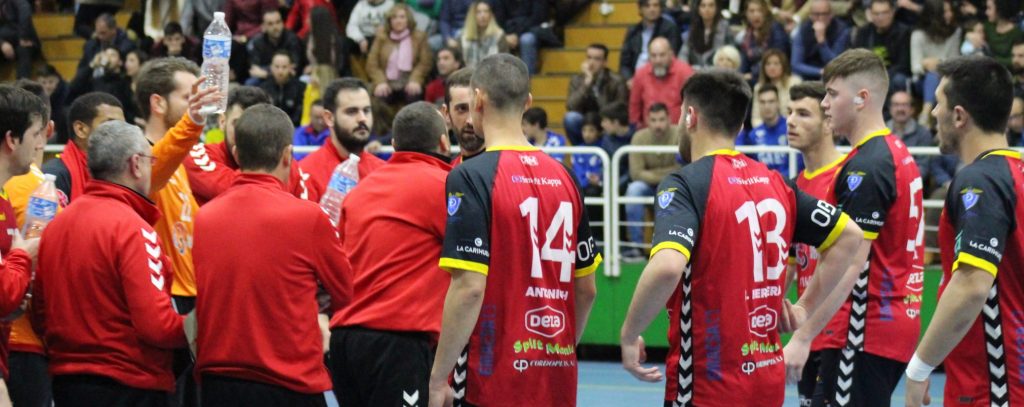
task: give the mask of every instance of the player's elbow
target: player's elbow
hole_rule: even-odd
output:
[[[453,276],[452,283],[450,289],[457,298],[463,303],[481,303],[486,289],[486,276],[472,271],[463,271]]]
[[[961,264],[953,274],[950,280],[949,287],[960,287],[955,291],[958,291],[960,296],[969,304],[982,304],[988,299],[995,277],[987,271],[970,265]]]

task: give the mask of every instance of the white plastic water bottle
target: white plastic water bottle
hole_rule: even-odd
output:
[[[52,174],[46,174],[44,177],[44,182],[37,187],[30,197],[27,208],[23,234],[24,238],[32,238],[39,237],[46,226],[55,216],[57,212],[59,198],[55,184],[56,176]]]
[[[221,12],[214,12],[214,19],[204,33],[203,48],[203,63],[201,69],[201,73],[206,79],[202,86],[204,89],[211,86],[217,86],[221,92],[226,94],[229,83],[229,61],[231,52],[232,38],[231,32],[225,21],[225,14]],[[200,109],[200,113],[206,115],[226,112],[228,98],[224,97],[217,104],[207,105]]]
[[[341,213],[342,203],[346,195],[355,187],[359,180],[358,168],[359,156],[351,154],[347,160],[337,165],[321,198],[320,205],[327,214],[334,225],[338,225]]]

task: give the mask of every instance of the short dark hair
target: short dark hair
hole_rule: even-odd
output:
[[[283,19],[283,16],[281,12],[278,8],[274,7],[270,8],[267,8],[260,14],[261,18],[261,22],[263,17],[264,17],[268,14],[275,13],[282,16]]]
[[[290,63],[294,63],[297,62],[293,60],[292,57],[291,53],[286,50],[282,49],[280,49],[275,51],[272,55],[271,62],[275,57],[279,56],[283,56],[287,57]]]
[[[251,86],[236,86],[231,88],[228,94],[228,102],[227,107],[230,108],[237,105],[244,110],[261,103],[271,104],[272,100],[266,92],[259,87]]]
[[[637,3],[639,7],[642,7],[646,5],[650,0],[638,0]],[[658,0],[659,5],[663,8],[665,7],[665,0]]]
[[[351,77],[342,77],[334,80],[327,85],[322,96],[325,109],[335,114],[338,105],[337,98],[338,94],[344,91],[352,92],[362,90],[369,94],[368,88],[365,82],[357,78]]]
[[[41,66],[36,70],[35,75],[37,77],[44,77],[55,76],[59,78],[63,79],[60,73],[52,64],[46,64]]]
[[[465,62],[462,54],[460,50],[456,48],[448,46],[443,46],[445,47],[440,48],[435,55],[436,58],[441,52],[446,51],[452,54],[454,59],[459,63],[460,68],[465,67]]]
[[[474,89],[481,89],[487,96],[489,104],[498,111],[509,113],[520,113],[525,106],[530,90],[530,81],[528,69],[522,60],[510,54],[504,53],[487,56],[477,64],[470,83]]]
[[[533,125],[536,125],[541,128],[546,128],[548,123],[548,119],[546,111],[542,108],[538,107],[531,107],[524,112],[522,120]]]
[[[593,112],[589,112],[584,115],[583,123],[583,127],[588,125],[596,127],[600,133],[601,127],[601,117],[597,113]]]
[[[322,99],[314,99],[310,104],[311,107],[318,106],[323,107],[323,103]]]
[[[46,95],[45,90],[40,83],[30,79],[23,78],[17,80],[14,84],[15,87],[23,89],[33,94],[41,99],[45,108],[43,118],[44,121],[49,121],[52,110],[49,97]]]
[[[147,61],[141,68],[137,76],[135,94],[137,103],[142,117],[147,120],[151,112],[150,96],[156,94],[165,98],[178,87],[175,78],[175,73],[181,71],[199,75],[199,68],[196,63],[181,57],[165,57]]]
[[[180,23],[172,21],[166,24],[163,31],[165,37],[170,37],[168,36],[179,34],[184,35],[183,27]]]
[[[601,118],[606,118],[610,120],[618,122],[621,125],[629,125],[628,107],[623,101],[617,101],[608,104],[600,110],[600,114]]]
[[[997,18],[1001,19],[1012,20],[1018,12],[1020,8],[1019,0],[994,0],[996,15],[997,13]]]
[[[244,170],[264,170],[268,171],[276,169],[283,152],[292,142],[293,129],[290,117],[282,110],[270,104],[262,103],[246,108],[235,126],[236,139],[235,146],[239,167]]]
[[[681,91],[685,106],[694,106],[700,113],[700,118],[709,129],[721,131],[733,136],[741,129],[751,100],[751,91],[749,85],[736,71],[714,68],[699,72],[688,80]]]
[[[937,72],[948,81],[942,90],[946,98],[947,106],[951,109],[955,106],[960,106],[969,113],[976,124],[982,130],[988,132],[1003,132],[1006,128],[1013,99],[1013,84],[1010,72],[993,58],[981,56],[970,56],[950,59],[940,64]]]
[[[757,94],[759,96],[764,93],[772,92],[776,94],[777,97],[779,95],[779,91],[777,87],[773,84],[770,83],[766,83],[759,87]]]
[[[661,102],[654,102],[648,109],[648,114],[662,112],[668,113],[668,110],[667,105]]]
[[[423,153],[435,152],[437,148],[440,137],[447,134],[447,129],[444,119],[433,104],[421,101],[403,107],[396,115],[394,119],[392,129],[393,145],[396,151],[407,151]]]
[[[110,28],[116,29],[118,27],[117,22],[113,14],[109,13],[102,13],[96,18],[95,22],[99,22],[101,21]]]
[[[15,140],[22,141],[24,134],[32,125],[33,121],[37,120],[42,121],[46,119],[46,113],[47,109],[42,99],[27,90],[8,85],[0,85],[0,137],[6,137],[7,132],[11,132],[12,136]]]
[[[451,107],[450,105],[451,97],[450,90],[454,87],[471,87],[471,80],[475,69],[471,67],[464,67],[450,74],[445,80],[444,87],[445,85],[445,93],[444,100],[445,106]]]
[[[123,110],[123,106],[117,98],[109,94],[101,92],[91,92],[78,97],[72,102],[68,111],[68,129],[69,141],[74,139],[74,122],[80,122],[90,124],[96,118],[99,113],[98,108],[102,105],[106,105],[119,108]]]
[[[870,6],[877,3],[880,4],[885,4],[889,6],[891,7],[889,8],[895,9],[895,4],[893,0],[870,0],[870,3],[868,7],[870,8]]]
[[[591,49],[597,49],[602,51],[604,56],[604,59],[607,60],[608,58],[609,53],[609,49],[606,45],[599,43],[592,43],[586,48]]]
[[[806,81],[792,86],[789,91],[789,96],[791,101],[796,101],[806,98],[810,98],[819,102],[824,99],[826,92],[824,84],[819,81]]]
[[[888,89],[888,85],[889,78],[883,62],[873,51],[861,48],[856,48],[845,51],[826,65],[823,72],[822,81],[826,84],[837,78],[848,78],[855,75],[862,74],[868,75],[874,81],[881,81],[883,86],[878,87]]]

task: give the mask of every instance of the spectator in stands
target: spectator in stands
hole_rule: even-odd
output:
[[[180,21],[182,10],[185,2],[178,0],[145,0],[142,9],[144,13],[143,20],[143,35],[150,38],[159,39],[166,34],[163,33],[168,24]]]
[[[679,168],[675,154],[637,154],[629,154],[629,170],[632,181],[627,187],[626,197],[643,197],[654,196],[656,187],[666,175]],[[677,146],[679,142],[679,134],[676,126],[671,125],[668,108],[664,103],[654,103],[649,107],[647,117],[647,128],[638,131],[633,138],[631,145],[638,146]],[[646,205],[640,204],[627,204],[626,209],[626,219],[634,225],[627,227],[629,242],[633,244],[623,252],[623,260],[636,261],[644,259],[640,246],[645,242],[643,228],[638,223],[643,222]],[[676,87],[677,92],[682,87]]]
[[[790,39],[783,26],[774,20],[771,8],[767,0],[748,0],[745,10],[744,29],[735,39],[742,57],[740,71],[749,82],[758,79],[763,54],[769,49],[777,49],[788,53],[790,49]]]
[[[38,54],[39,42],[32,20],[32,10],[27,0],[8,0],[0,3],[0,53],[5,60],[16,62],[16,75],[17,79],[28,78],[32,73],[32,59],[34,55]]]
[[[180,21],[184,31],[187,35],[196,36],[201,36],[212,21],[214,12],[223,10],[226,0],[189,0],[184,2]]]
[[[543,108],[537,107],[532,107],[524,112],[522,122],[523,131],[528,140],[532,145],[540,147],[562,147],[567,145],[565,136],[551,131],[547,128],[548,122],[547,112]],[[559,161],[565,161],[565,154],[557,153],[552,153],[551,156]]]
[[[349,17],[345,32],[347,38],[357,45],[358,54],[367,55],[379,28],[386,20],[386,14],[395,4],[393,0],[359,0]]]
[[[461,46],[463,57],[467,67],[473,67],[485,57],[502,52],[508,52],[510,46],[505,40],[505,34],[494,18],[490,4],[485,1],[477,1],[470,7],[471,12],[467,13],[465,22],[461,34]]]
[[[635,131],[635,127],[629,123],[628,116],[628,108],[626,104],[620,101],[614,101],[600,110],[601,128],[603,134],[601,142],[602,148],[607,152],[610,158],[620,147],[631,144]],[[624,170],[628,170],[628,160],[621,163]],[[627,172],[623,171],[625,176],[629,177]],[[621,185],[625,185],[625,182],[620,182]]]
[[[299,164],[302,170],[310,176],[314,195],[321,196],[336,166],[353,155],[359,155],[358,171],[361,180],[377,168],[384,165],[384,161],[371,154],[364,153],[364,149],[369,142],[374,119],[370,94],[365,83],[355,78],[341,78],[332,82],[326,87],[323,100],[324,106],[323,117],[331,131],[331,135],[321,148],[305,157]]]
[[[437,73],[436,77],[427,84],[424,94],[424,100],[439,106],[444,103],[445,88],[444,84],[447,77],[464,66],[461,52],[456,48],[446,46],[437,51],[436,56],[436,69]]]
[[[280,12],[276,9],[268,9],[263,14],[261,28],[261,32],[251,39],[247,45],[247,49],[249,56],[248,60],[251,65],[249,69],[249,78],[246,85],[257,86],[270,76],[269,69],[275,54],[282,51],[288,53],[297,70],[301,72],[301,58],[302,44],[296,34],[284,27]]]
[[[438,33],[437,35],[437,20],[439,16],[441,8],[441,1],[429,0],[406,0],[403,2],[410,7],[412,14],[412,18],[415,19],[420,30],[431,36],[428,42],[431,46],[432,51],[439,50],[442,44]],[[433,48],[436,43],[437,47]]]
[[[794,38],[791,62],[793,66],[793,70],[804,79],[819,79],[826,64],[847,49],[850,39],[850,30],[843,21],[834,18],[829,0],[810,0],[810,18],[801,24]]]
[[[690,26],[688,31],[683,34],[683,43],[679,53],[679,58],[697,68],[713,65],[713,55],[721,47],[732,43],[733,38],[730,34],[729,21],[722,16],[717,0],[694,0],[690,8]]]
[[[958,24],[951,0],[926,0],[918,24],[918,28],[912,32],[910,43],[910,66],[916,85],[922,89],[923,101],[920,123],[927,123],[932,109],[935,105],[935,94],[940,78],[936,71],[939,63],[950,58],[960,55],[960,44],[963,36],[962,31]],[[1024,63],[1024,45],[1020,49],[1021,62]]]
[[[890,96],[889,105],[889,112],[891,119],[885,124],[894,134],[901,138],[905,145],[912,147],[917,146],[923,147],[936,145],[932,134],[926,127],[919,124],[916,119],[913,108],[914,102],[911,94],[905,91],[896,91]],[[919,168],[922,179],[929,180],[928,173],[930,157],[926,156],[914,156]]]
[[[296,199],[283,188],[289,181],[292,164],[290,136],[292,129],[286,114],[270,105],[262,104],[248,108],[238,120],[234,156],[242,172],[227,191],[203,207],[195,219],[195,262],[197,286],[201,293],[196,307],[197,339],[196,371],[202,382],[203,404],[224,406],[273,404],[295,406],[326,405],[325,392],[332,388],[331,378],[324,366],[324,347],[316,313],[318,286],[330,296],[334,307],[339,308],[352,301],[352,285],[348,278],[352,272],[335,227],[316,203]]]
[[[988,0],[986,10],[988,21],[985,25],[985,40],[992,57],[1008,68],[1011,68],[1012,44],[1024,38],[1024,33],[1016,22],[1016,17],[1020,10],[1019,0]]]
[[[738,49],[731,45],[727,45],[720,48],[715,54],[713,58],[713,66],[716,68],[739,71],[742,65],[742,58]]]
[[[1015,93],[1024,93],[1024,40],[1019,41],[1014,43],[1012,49],[1011,68],[1015,89]]]
[[[236,42],[244,45],[251,39],[260,33],[262,27],[263,17],[264,13],[270,10],[276,10],[278,6],[277,0],[226,0],[223,10],[225,13],[225,20]],[[204,31],[207,27],[196,27]]]
[[[1015,94],[1010,113],[1007,129],[1007,138],[1009,146],[1024,146],[1024,97],[1019,94]]]
[[[135,44],[128,36],[124,30],[118,28],[117,23],[113,15],[104,13],[95,19],[95,35],[84,44],[82,57],[77,68],[79,72],[75,75],[83,74],[82,70],[87,74],[95,58],[104,49],[110,47],[114,47],[123,55],[136,48]]]
[[[787,55],[780,50],[770,49],[763,55],[763,65],[756,84],[753,89],[754,97],[752,102],[751,115],[751,124],[755,127],[762,124],[762,116],[760,112],[759,97],[760,88],[770,84],[776,88],[778,99],[778,111],[782,114],[787,113],[790,100],[789,95],[791,87],[802,82],[799,76],[793,75],[790,66]]]
[[[131,87],[131,79],[124,73],[121,53],[115,47],[107,47],[101,53],[97,54],[90,66],[91,72],[87,75],[79,75],[71,82],[69,97],[73,99],[81,95],[92,92],[100,92],[112,95],[119,100],[124,109],[125,120],[131,123],[137,115],[137,111],[134,107],[133,101],[134,97]]]
[[[65,144],[69,138],[70,130],[67,123],[67,104],[69,91],[69,87],[60,74],[52,65],[47,64],[41,67],[36,71],[35,80],[43,86],[46,95],[48,95],[51,108],[51,117],[55,125],[54,137],[48,142],[58,144]]]
[[[410,102],[417,100],[422,96],[424,84],[433,64],[433,55],[427,42],[428,38],[426,33],[417,29],[416,21],[412,17],[412,12],[408,5],[399,2],[390,9],[376,39],[370,49],[366,64],[367,72],[370,78],[374,96],[392,103]]]
[[[134,93],[135,86],[134,81],[137,78],[143,64],[150,59],[149,57],[144,51],[137,49],[131,51],[125,56],[124,67],[125,74],[126,74],[132,83],[132,89]]]
[[[153,57],[183,57],[199,64],[202,62],[201,45],[196,37],[186,36],[181,25],[176,22],[170,22],[164,28],[163,33],[163,37],[155,42],[151,53]]]
[[[296,128],[293,137],[293,145],[298,146],[322,146],[330,135],[330,130],[323,118],[323,104],[321,100],[312,101],[310,117],[310,124]],[[294,156],[296,160],[300,160],[309,154],[296,152],[295,151]]]
[[[306,53],[309,64],[306,69],[314,74],[317,66],[328,67],[317,76],[323,86],[339,76],[347,75],[350,72],[345,45],[345,40],[340,34],[336,22],[332,19],[332,15],[327,7],[315,7],[310,15],[311,35],[307,38]],[[328,71],[334,73],[328,75]]]
[[[788,146],[786,118],[780,114],[779,90],[772,84],[766,84],[759,87],[756,97],[759,101],[759,120],[761,124],[740,133],[736,140],[736,146]],[[785,153],[771,153],[762,152],[749,155],[770,168],[779,172],[787,178],[794,176],[789,170],[789,155]]]
[[[113,15],[117,13],[124,5],[124,0],[75,0],[76,6],[74,23],[74,33],[80,37],[88,39],[94,38],[95,30],[94,22],[104,14]],[[107,27],[116,27],[116,25],[111,25]]]
[[[585,196],[602,196],[602,179],[603,169],[601,159],[595,154],[572,154],[572,166],[578,182]],[[597,114],[589,111],[583,119],[581,143],[577,146],[602,147],[601,124],[601,117]],[[590,218],[593,222],[595,218]]]
[[[333,21],[338,21],[335,9],[329,0],[297,0],[293,1],[284,26],[290,31],[296,34],[299,38],[305,41],[310,31],[310,26],[309,22],[311,13],[314,8],[320,6],[325,7],[331,13]]]
[[[911,28],[902,23],[895,21],[895,6],[893,0],[871,0],[869,12],[871,16],[871,22],[856,31],[853,41],[853,47],[869,49],[880,57],[885,65],[889,77],[890,91],[897,90],[906,90],[911,73],[910,64],[911,55],[910,48],[910,40]]]
[[[53,382],[53,397],[56,405],[101,405],[166,406],[176,384],[172,370],[173,350],[188,346],[182,317],[176,313],[171,301],[172,264],[153,225],[160,216],[160,211],[147,197],[151,190],[154,157],[146,140],[139,128],[121,121],[113,121],[99,126],[90,138],[88,154],[88,171],[96,178],[84,188],[84,194],[46,227],[42,243],[33,294],[33,326],[44,334]],[[78,253],[72,257],[61,253]]]
[[[622,46],[620,58],[619,74],[626,78],[631,87],[634,75],[639,69],[647,64],[650,57],[649,48],[652,42],[657,38],[666,38],[674,56],[681,48],[681,37],[679,28],[675,23],[662,15],[664,5],[662,0],[638,0],[639,12],[641,21],[628,29]]]
[[[404,107],[395,118],[395,154],[388,164],[364,180],[344,198],[340,231],[348,235],[343,237],[345,253],[352,263],[352,272],[343,277],[352,281],[354,296],[332,319],[330,366],[340,404],[347,406],[376,406],[425,405],[409,398],[427,396],[434,345],[438,341],[446,290],[444,285],[452,279],[438,267],[447,221],[444,215],[446,204],[445,185],[450,166],[445,158],[449,149],[444,121],[432,105],[420,102]],[[351,231],[374,231],[374,233],[355,233]]]
[[[532,0],[489,0],[495,19],[505,32],[505,41],[509,46],[509,50],[518,50],[519,55],[526,64],[531,75],[535,75],[539,70],[538,57],[538,52],[540,45],[540,39],[536,31],[541,29],[547,18],[547,2]]]
[[[693,69],[686,63],[676,58],[668,40],[660,37],[651,41],[650,48],[650,63],[638,69],[634,78],[629,100],[630,105],[629,110],[630,123],[638,125],[649,121],[644,116],[644,112],[648,112],[655,103],[662,103],[668,106],[671,123],[677,123],[680,114],[681,96],[679,91],[693,73]]]
[[[584,117],[587,113],[599,113],[604,107],[613,102],[627,99],[629,92],[625,80],[607,67],[609,52],[608,48],[602,44],[596,43],[590,45],[586,50],[586,59],[581,65],[581,72],[570,79],[566,104],[567,112],[564,118],[564,127],[572,144],[579,144],[583,141],[581,131]]]
[[[295,65],[289,52],[283,50],[276,52],[273,56],[270,68],[272,77],[263,82],[260,87],[271,97],[272,104],[288,114],[294,128],[299,125],[302,112],[302,102],[305,89],[305,85],[295,77]]]
[[[473,73],[473,68],[463,68],[451,74],[446,80],[445,85],[446,89],[445,102],[441,109],[460,148],[460,155],[453,160],[453,165],[457,165],[466,159],[472,158],[484,150],[482,134],[476,134],[471,115],[471,107],[473,95],[473,90],[469,84]]]
[[[441,8],[439,18],[440,31],[444,45],[451,48],[457,48],[461,45],[462,32],[464,25],[472,5],[475,3],[475,0],[445,0],[441,2]]]

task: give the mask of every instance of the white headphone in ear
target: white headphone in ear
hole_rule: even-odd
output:
[[[692,118],[690,113],[688,111],[685,115],[685,124],[687,127],[691,127],[692,125]]]
[[[865,101],[864,100],[862,97],[858,96],[854,96],[852,100],[854,104],[859,105],[863,105]]]

